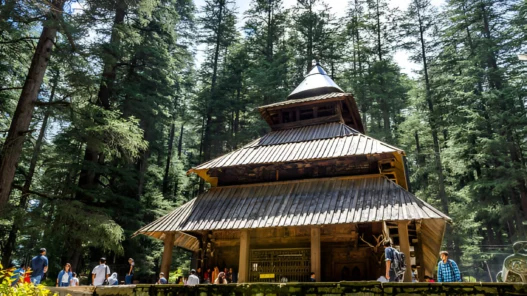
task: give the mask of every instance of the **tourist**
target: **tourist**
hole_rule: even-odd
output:
[[[310,275],[309,282],[316,282],[315,272],[311,272]]]
[[[26,276],[28,276],[30,275],[25,273],[26,269],[24,264],[21,264],[21,266],[13,271],[13,276],[11,277],[12,281],[12,286],[14,286],[18,284],[21,284],[25,282]]]
[[[196,275],[199,279],[201,283],[203,280],[203,276],[202,271],[200,267],[198,267],[196,271]]]
[[[187,275],[186,277],[185,275],[183,278],[183,285],[187,285],[188,279]]]
[[[23,278],[21,282],[24,283],[31,283],[31,273],[32,273],[30,268],[25,265],[27,264],[21,264],[20,270],[21,268],[23,271]]]
[[[212,273],[210,268],[208,268],[205,272],[203,277],[204,279],[204,283],[209,284],[211,281]]]
[[[56,287],[66,287],[70,286],[72,278],[71,265],[68,263],[66,263],[63,269],[63,270],[60,271],[57,277],[56,283]]]
[[[230,278],[231,282],[233,283],[237,283],[238,278],[237,273],[235,273],[233,268],[229,268]]]
[[[390,282],[399,282],[400,280],[400,276],[396,275],[395,269],[394,268],[394,264],[395,254],[396,250],[392,247],[391,242],[390,240],[386,240],[384,243],[385,250],[386,272],[385,278]]]
[[[130,285],[128,284],[132,284],[133,280],[134,271],[135,267],[135,263],[133,259],[131,258],[129,258],[128,261],[129,265],[129,269],[126,275],[125,276],[125,284]]]
[[[228,283],[232,283],[233,282],[232,277],[232,268],[227,269],[226,267],[225,269],[226,278],[228,282]]]
[[[219,270],[218,266],[215,266],[213,270],[211,280],[215,281],[213,280],[217,279],[218,276],[220,271]]]
[[[118,274],[115,272],[113,272],[111,276],[108,279],[109,286],[110,285],[117,285],[119,284],[118,279]]]
[[[48,258],[44,255],[46,255],[46,251],[45,247],[40,249],[40,254],[34,257],[31,261],[31,267],[32,271],[31,276],[31,282],[35,284],[36,285],[40,284],[41,281],[45,273],[47,272],[48,268]]]
[[[461,282],[461,277],[459,269],[456,263],[452,260],[448,258],[448,251],[441,251],[440,254],[441,260],[438,264],[438,271],[437,282]]]
[[[79,280],[76,273],[74,272],[73,271],[73,276],[71,282],[71,286],[74,287],[79,286]]]
[[[168,283],[166,278],[164,276],[164,272],[160,272],[159,277],[159,279],[156,284],[166,284]]]
[[[214,284],[227,284],[227,280],[225,278],[225,273],[223,272],[219,272],[218,277],[215,279]]]
[[[110,274],[110,270],[108,266],[106,264],[106,258],[102,257],[99,262],[100,264],[95,267],[92,271],[92,285],[94,286],[98,286],[102,285],[107,284],[108,277]]]
[[[176,281],[176,284],[180,285],[184,285],[183,278],[183,276],[179,276]]]
[[[196,270],[192,269],[191,271],[191,275],[188,278],[186,285],[192,286],[200,284],[200,281],[197,275],[196,274]]]

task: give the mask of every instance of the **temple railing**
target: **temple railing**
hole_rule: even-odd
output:
[[[359,296],[366,295],[370,296],[383,295],[498,295],[527,295],[527,284],[521,283],[391,283],[369,282],[344,282],[332,283],[326,282],[324,283],[291,283],[283,284],[261,283],[216,285],[199,285],[194,287],[178,285],[141,285],[86,287],[64,288],[50,288],[53,292],[57,292],[60,296],[69,294],[73,296],[80,295],[93,295],[106,296],[123,295],[146,296],[167,296],[171,295],[190,296],[217,296],[221,295],[244,296],[258,296],[271,295],[275,296],[304,295],[320,296],[325,295],[355,295]]]

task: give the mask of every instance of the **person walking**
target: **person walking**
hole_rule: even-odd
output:
[[[440,254],[441,260],[438,264],[438,271],[437,282],[461,282],[461,275],[458,267],[455,261],[448,259],[448,251],[441,251]]]
[[[395,271],[395,259],[396,253],[395,255],[396,250],[392,247],[391,242],[390,240],[386,240],[384,243],[385,253],[386,269],[386,273],[385,278],[390,282],[399,282],[401,277],[397,275]]]
[[[110,274],[110,270],[108,266],[106,264],[106,259],[105,257],[101,257],[99,262],[100,264],[95,267],[92,271],[92,285],[95,286],[99,286],[104,284],[106,283]]]
[[[189,276],[187,281],[187,285],[192,286],[200,284],[200,282],[199,278],[196,274],[196,270],[192,269],[191,271],[191,275]]]
[[[126,275],[125,276],[125,284],[129,285],[132,284],[133,280],[134,271],[135,267],[135,263],[133,259],[131,258],[129,258],[128,261],[129,265],[129,269]]]
[[[36,285],[40,284],[41,281],[45,273],[47,272],[48,268],[48,259],[46,256],[46,251],[45,247],[40,249],[40,254],[34,257],[31,261],[31,267],[32,271],[31,276],[31,282]]]
[[[79,286],[79,280],[76,273],[74,272],[73,271],[73,276],[71,282],[71,286],[74,287]]]
[[[71,283],[73,276],[71,271],[71,267],[70,263],[66,263],[63,269],[59,273],[57,277],[56,283],[56,287],[67,287],[71,285]]]
[[[223,272],[219,272],[218,277],[215,279],[214,284],[227,284],[227,281],[225,277],[225,273]]]

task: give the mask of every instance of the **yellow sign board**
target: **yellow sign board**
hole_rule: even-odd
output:
[[[275,274],[260,274],[260,279],[273,279],[275,278]]]

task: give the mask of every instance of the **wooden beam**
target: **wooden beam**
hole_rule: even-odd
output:
[[[245,283],[249,282],[249,265],[250,243],[250,235],[249,230],[245,229],[240,231],[240,248],[239,255],[240,253],[239,262],[239,266],[238,270],[239,272],[238,283]]]
[[[416,262],[419,267],[418,268],[418,276],[419,282],[423,282],[426,280],[424,279],[425,273],[425,265],[424,260],[423,247],[421,231],[421,222],[419,221],[417,222],[416,223],[417,241],[416,252]]]
[[[411,260],[410,255],[410,246],[408,232],[408,221],[399,221],[398,223],[398,227],[399,241],[400,251],[405,254],[406,260],[406,267],[407,265],[406,271],[404,275],[404,282],[411,282],[412,280]]]
[[[315,273],[315,278],[317,282],[321,282],[321,254],[320,231],[320,227],[316,226],[311,228],[311,271]]]
[[[164,247],[161,266],[161,272],[163,272],[165,276],[165,278],[169,278],[170,267],[172,262],[172,254],[174,243],[175,237],[175,233],[171,232],[172,233],[165,233],[164,243]]]

